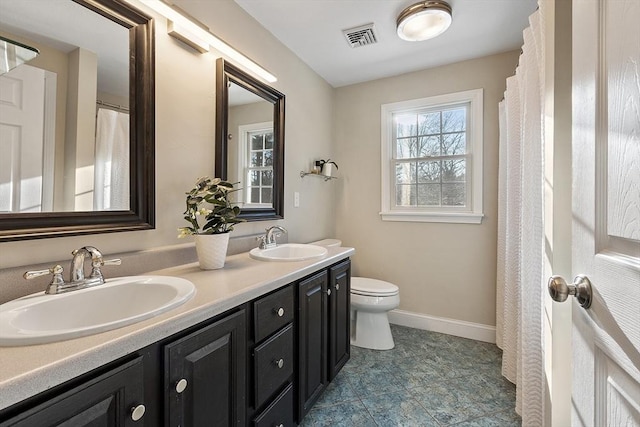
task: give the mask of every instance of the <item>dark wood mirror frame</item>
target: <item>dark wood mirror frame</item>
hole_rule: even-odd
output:
[[[72,0],[129,29],[129,45],[130,57],[129,72],[130,114],[130,209],[125,211],[65,212],[15,213],[0,214],[0,241],[32,239],[99,233],[153,229],[155,222],[155,108],[154,22],[151,18],[122,0]]]
[[[230,82],[234,83],[273,104],[274,142],[273,166],[274,170],[273,189],[273,206],[269,208],[242,209],[240,217],[248,221],[272,220],[284,218],[284,157],[285,95],[267,85],[221,58],[217,59],[216,99],[216,126],[215,149],[215,175],[223,179],[227,179],[227,163],[228,145],[227,136],[229,132],[228,125],[228,86]]]

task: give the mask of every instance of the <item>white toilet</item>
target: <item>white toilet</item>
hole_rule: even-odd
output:
[[[398,287],[391,283],[376,279],[357,277],[351,277],[351,344],[360,347],[378,350],[388,350],[394,348],[394,343],[387,315],[388,311],[398,307],[400,300]]]
[[[359,277],[351,277],[351,344],[358,347],[377,350],[388,350],[394,348],[394,343],[389,324],[387,312],[398,307],[400,301],[399,288],[395,285],[381,280]],[[325,246],[341,246],[341,241],[336,239],[324,239],[313,244]]]

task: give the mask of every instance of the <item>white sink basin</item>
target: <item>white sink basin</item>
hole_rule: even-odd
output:
[[[167,311],[188,301],[195,292],[195,286],[189,281],[181,278],[160,276],[131,276],[109,279],[102,285],[55,295],[40,293],[34,294],[0,305],[0,346],[16,346],[46,343],[90,335],[114,329],[135,323]]]
[[[308,244],[284,243],[273,248],[265,249],[254,248],[248,253],[252,258],[263,261],[299,261],[312,259],[322,257],[326,255],[328,251],[325,247]]]

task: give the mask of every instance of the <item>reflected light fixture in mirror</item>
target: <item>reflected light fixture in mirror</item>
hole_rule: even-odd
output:
[[[39,53],[38,49],[34,48],[4,37],[0,37],[0,75],[4,74],[16,67],[25,63],[35,58]]]
[[[397,34],[401,39],[409,41],[424,41],[438,36],[446,31],[452,23],[452,11],[451,7],[447,2],[440,0],[426,0],[412,5],[404,9],[397,18]]]
[[[184,42],[202,53],[209,51],[210,46],[238,65],[248,70],[268,82],[272,83],[278,81],[275,76],[212,34],[207,27],[197,22],[194,18],[188,17],[186,13],[160,0],[139,0],[144,4],[148,6],[169,20],[168,29],[168,33]]]

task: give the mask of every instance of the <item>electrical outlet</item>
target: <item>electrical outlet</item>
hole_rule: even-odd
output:
[[[300,196],[299,192],[294,192],[294,207],[296,207],[296,208],[300,206]]]

